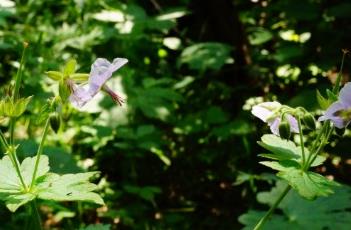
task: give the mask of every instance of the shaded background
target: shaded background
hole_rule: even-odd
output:
[[[118,107],[107,97],[101,96],[86,106],[83,113],[67,107],[64,112],[64,126],[59,134],[51,133],[48,146],[45,151],[55,172],[101,171],[101,177],[97,178],[107,207],[100,207],[85,203],[41,203],[41,210],[47,229],[78,229],[89,224],[102,223],[101,229],[136,229],[239,229],[244,226],[238,222],[238,217],[249,209],[268,209],[256,201],[256,192],[269,189],[274,178],[272,171],[259,165],[257,155],[263,150],[255,144],[262,134],[269,132],[268,128],[250,114],[251,107],[263,101],[276,100],[292,106],[302,106],[320,114],[315,97],[316,88],[323,92],[335,78],[342,55],[341,49],[350,48],[351,32],[351,3],[346,0],[283,0],[279,1],[245,0],[218,0],[214,1],[188,0],[173,1],[159,0],[136,1],[72,0],[55,1],[51,0],[19,1],[0,0],[0,71],[1,87],[5,93],[18,67],[23,40],[30,43],[24,76],[23,94],[35,96],[17,134],[23,139],[20,149],[23,157],[34,154],[41,128],[35,122],[36,116],[45,100],[56,90],[54,83],[44,75],[46,70],[59,70],[69,58],[76,58],[79,65],[77,72],[89,72],[91,63],[99,56],[111,60],[116,57],[127,57],[130,61],[107,84],[127,97],[126,105]],[[317,170],[326,175],[331,175],[339,182],[350,184],[351,151],[349,147],[350,135],[347,131],[343,138],[326,148],[327,164]],[[4,229],[19,229],[26,216],[25,208],[16,215],[12,215],[2,208],[0,219]],[[349,81],[350,60],[346,58],[344,80]]]

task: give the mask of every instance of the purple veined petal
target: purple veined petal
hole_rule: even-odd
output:
[[[338,102],[334,102],[326,111],[323,116],[320,117],[319,116],[318,121],[330,120],[338,116],[334,114],[337,112],[346,109],[344,105],[344,104],[341,103],[337,101]]]
[[[349,122],[344,122],[346,121],[339,117],[332,117],[334,118],[330,119],[334,126],[340,129],[341,129],[347,126]]]
[[[123,66],[128,63],[128,59],[124,58],[115,58],[112,63],[110,67],[110,70],[113,72],[117,71],[117,70]]]
[[[296,118],[289,114],[288,113],[287,117],[290,127],[290,132],[299,133],[298,123],[296,119]]]
[[[79,87],[75,87],[74,91],[72,93],[69,98],[69,99],[73,106],[77,108],[81,108],[83,106],[89,101],[93,98],[92,97],[84,87],[78,86]]]
[[[346,126],[348,122],[346,121],[341,117],[337,115],[337,112],[340,111],[347,109],[344,104],[338,101],[336,102],[334,102],[327,110],[324,115],[318,118],[318,121],[322,121],[329,120],[334,124],[334,126],[340,129],[346,127]]]
[[[89,92],[92,97],[95,96],[108,79],[111,78],[112,74],[128,62],[128,60],[124,58],[115,58],[111,64],[107,59],[102,58],[98,58],[92,65],[89,80]]]
[[[266,102],[253,106],[253,107],[251,111],[252,114],[260,119],[265,122],[267,122],[267,119],[271,117],[273,115],[273,111],[281,106],[282,105],[278,102]]]
[[[276,118],[272,121],[267,124],[271,127],[270,128],[271,132],[276,135],[279,136],[280,136],[279,133],[279,126],[281,122],[281,119],[282,118],[278,117]]]
[[[344,85],[344,86],[341,90],[339,96],[339,101],[347,107],[351,107],[351,82],[349,82]]]

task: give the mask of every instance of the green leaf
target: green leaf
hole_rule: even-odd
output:
[[[270,41],[273,37],[272,33],[268,30],[262,27],[257,27],[253,28],[250,28],[248,32],[249,32],[249,34],[248,38],[251,45],[259,45],[264,43]]]
[[[230,47],[221,43],[210,42],[206,43],[201,43],[195,44],[184,49],[180,57],[180,64],[188,64],[189,68],[196,70],[208,70],[206,69],[218,70],[227,62],[230,57]]]
[[[316,95],[318,103],[323,110],[325,110],[330,106],[331,102],[327,99],[323,97],[318,89],[317,88]]]
[[[332,90],[327,89],[326,92],[328,97],[328,101],[329,101],[333,102],[338,100],[338,96],[331,91]]]
[[[271,159],[280,161],[291,160],[295,161],[302,165],[302,151],[300,146],[296,146],[294,142],[287,140],[271,134],[261,136],[261,142],[258,142],[259,145],[268,150],[272,152],[267,154],[259,154],[259,156]],[[314,162],[311,166],[314,167],[322,164],[326,159],[325,157],[318,155]],[[311,154],[305,146],[304,150],[306,159]],[[266,164],[266,166],[271,167]],[[298,168],[300,167],[295,167]]]
[[[351,188],[347,186],[342,186],[335,189],[335,194],[328,197],[320,197],[312,202],[302,198],[294,191],[290,191],[280,204],[278,207],[280,210],[279,214],[273,214],[271,217],[263,227],[262,230],[279,230],[283,229],[288,230],[300,230],[309,229],[318,230],[329,229],[348,230],[351,225],[351,213],[349,209],[349,205],[351,202]],[[278,181],[275,188],[274,186],[271,191],[258,193],[257,198],[258,202],[272,206],[275,201],[283,191],[287,185],[282,181]],[[239,217],[239,222],[245,225],[244,230],[251,230],[259,220],[266,213],[261,211],[251,210]]]
[[[319,174],[313,172],[307,171],[309,172],[304,172],[301,170],[292,167],[284,171],[280,171],[277,175],[282,178],[288,181],[289,184],[303,197],[310,200],[314,199],[320,196],[327,196],[333,193],[333,187],[340,185],[333,181],[329,180],[323,176]]]
[[[279,162],[275,161],[264,161],[258,162],[263,165],[264,165],[273,169],[281,172],[285,172],[290,170],[290,168],[299,169],[300,169],[300,165],[295,161],[289,160],[284,160]]]
[[[13,194],[6,196],[5,200],[6,204],[6,206],[11,212],[15,212],[18,208],[27,203],[31,201],[35,198],[35,195],[30,193],[20,193],[16,194]]]
[[[53,173],[49,173],[36,184],[36,192],[39,198],[48,200],[63,201],[84,201],[91,202],[99,204],[104,204],[104,202],[100,196],[92,191],[97,190],[97,185],[89,182],[89,178],[97,174],[99,172],[87,172],[89,173],[66,174],[61,176]]]
[[[301,151],[299,147],[298,147],[291,141],[283,139],[275,135],[271,134],[266,134],[261,137],[261,142],[258,142],[259,145],[275,154],[270,156],[273,158],[279,160],[299,159],[301,154]]]
[[[23,178],[24,181],[27,186],[30,186],[32,182],[32,178],[35,166],[37,156],[33,157],[29,157],[25,158],[21,164],[21,170]],[[47,156],[45,155],[41,155],[39,162],[35,180],[45,175],[50,169],[49,164],[49,160]]]
[[[16,170],[13,165],[10,158],[6,154],[0,161],[0,193],[18,193],[23,191],[22,185],[18,176]],[[30,186],[31,182],[32,182],[32,178],[34,167],[36,161],[36,157],[27,157],[20,166],[20,170],[24,181],[26,186]],[[49,171],[48,160],[48,156],[42,155],[39,162],[38,169],[36,176],[36,179],[42,176]]]
[[[36,194],[32,193],[25,193],[20,180],[10,158],[6,154],[0,161],[0,199],[5,201],[6,205],[10,211],[14,212],[21,206],[34,199]],[[28,188],[31,184],[34,167],[36,161],[36,157],[29,157],[24,160],[20,166],[20,171],[22,175],[25,184]],[[37,174],[35,179],[38,179],[49,171],[48,160],[48,156],[42,155],[39,162]]]

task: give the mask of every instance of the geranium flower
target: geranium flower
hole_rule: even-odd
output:
[[[351,82],[347,83],[346,83],[344,87],[340,91],[338,100],[330,105],[330,106],[326,111],[323,116],[319,117],[318,121],[322,121],[329,120],[334,124],[334,126],[340,129],[348,126],[351,120]]]
[[[277,112],[282,105],[278,102],[273,101],[275,102],[267,102],[261,103],[253,107],[251,111],[252,114],[260,119],[269,125],[270,127],[271,132],[276,135],[279,136],[279,126],[281,122],[281,114]],[[298,124],[297,120],[292,115],[288,114],[285,114],[286,118],[290,125],[290,132],[299,133]]]
[[[111,64],[108,60],[102,58],[98,58],[92,65],[87,87],[83,85],[79,86],[73,82],[69,82],[71,93],[69,99],[73,105],[73,106],[77,107],[81,107],[85,105],[89,101],[101,90],[109,94],[114,101],[120,105],[123,103],[123,99],[117,94],[113,92],[110,88],[105,85],[106,81],[111,78],[112,74],[128,62],[128,60],[124,58],[115,58]]]

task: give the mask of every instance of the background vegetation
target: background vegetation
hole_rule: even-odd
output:
[[[107,97],[101,97],[85,106],[84,113],[67,106],[64,111],[64,128],[58,134],[50,133],[49,144],[44,151],[50,158],[50,163],[55,172],[101,171],[101,177],[96,179],[107,206],[102,207],[86,203],[39,203],[46,229],[241,229],[245,220],[238,221],[238,217],[250,209],[267,210],[265,199],[256,201],[256,193],[270,189],[276,179],[270,170],[259,165],[257,155],[263,151],[255,142],[269,129],[250,115],[250,108],[259,101],[276,100],[294,106],[301,105],[320,113],[315,96],[316,87],[322,92],[335,78],[341,55],[341,48],[350,48],[351,32],[351,3],[346,0],[329,1],[325,0],[218,0],[214,1],[186,0],[175,1],[157,0],[140,1],[134,0],[117,1],[99,0],[38,0],[20,1],[0,0],[0,83],[4,95],[18,67],[23,41],[30,43],[23,79],[25,86],[22,91],[26,95],[34,95],[35,99],[16,133],[23,139],[20,151],[22,157],[33,155],[38,144],[36,120],[42,104],[56,89],[52,81],[46,77],[45,71],[60,69],[69,58],[77,58],[80,72],[90,72],[90,66],[98,56],[111,60],[116,57],[127,57],[129,61],[108,84],[125,96],[128,101],[120,108]],[[344,184],[350,184],[351,155],[350,148],[350,134],[348,130],[340,141],[332,141],[325,151],[329,163],[317,170]],[[26,218],[25,207],[14,216],[4,206],[0,210],[1,229],[20,229]],[[349,81],[350,59],[345,64],[344,80]],[[349,202],[351,196],[346,193],[339,203]],[[301,209],[292,209],[302,217]],[[4,130],[7,124],[1,124]]]

